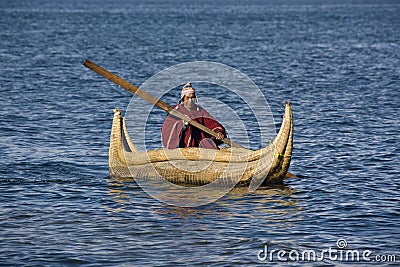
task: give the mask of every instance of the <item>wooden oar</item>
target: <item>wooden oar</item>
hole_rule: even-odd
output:
[[[119,85],[123,88],[129,91],[147,101],[157,107],[193,126],[205,132],[214,137],[217,137],[217,133],[208,128],[201,124],[193,120],[189,117],[181,113],[163,101],[146,92],[142,90],[118,76],[105,69],[98,65],[88,60],[85,60],[84,65],[93,71],[115,83]],[[222,141],[230,146],[239,147],[244,147],[239,144],[232,142],[228,138],[224,138]]]

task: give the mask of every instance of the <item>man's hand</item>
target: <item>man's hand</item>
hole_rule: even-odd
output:
[[[219,132],[218,131],[216,138],[216,139],[221,140],[223,140],[225,138],[224,134],[223,134]]]

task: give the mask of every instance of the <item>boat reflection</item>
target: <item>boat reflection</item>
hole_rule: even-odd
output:
[[[135,182],[130,179],[111,178],[107,180],[109,185],[109,194],[114,200],[116,205],[111,205],[105,208],[111,212],[116,212],[131,211],[138,208],[149,208],[161,216],[168,216],[172,218],[200,218],[210,216],[222,216],[227,220],[231,219],[233,220],[244,217],[248,219],[254,216],[264,216],[266,221],[281,222],[285,222],[282,227],[288,226],[293,222],[299,221],[303,219],[301,206],[295,195],[300,192],[287,185],[266,186],[258,188],[255,192],[249,192],[248,187],[235,187],[227,194],[218,200],[209,204],[196,207],[183,207],[175,206],[163,203],[153,198],[149,195]],[[239,211],[239,213],[234,212]]]

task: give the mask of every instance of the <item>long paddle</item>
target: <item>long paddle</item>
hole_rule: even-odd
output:
[[[115,83],[119,85],[123,88],[142,98],[157,107],[193,126],[205,132],[214,137],[217,137],[217,133],[208,128],[201,124],[193,120],[189,117],[181,113],[163,101],[142,90],[118,76],[105,69],[98,65],[86,59],[83,65],[102,76]],[[228,138],[224,138],[222,141],[230,146],[239,147],[244,147],[239,144],[232,142]]]

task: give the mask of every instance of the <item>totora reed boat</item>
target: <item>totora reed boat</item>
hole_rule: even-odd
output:
[[[166,149],[161,148],[147,151],[138,151],[128,133],[125,123],[125,119],[118,109],[114,110],[114,115],[110,140],[109,157],[109,169],[111,177],[120,178],[155,180],[164,179],[172,183],[182,185],[204,185],[214,182],[231,183],[237,186],[248,186],[255,181],[259,184],[268,184],[281,183],[287,174],[290,164],[293,146],[293,126],[292,111],[289,101],[285,105],[285,110],[281,127],[274,140],[267,146],[258,150],[251,150],[243,148],[229,147],[218,150],[192,147],[188,148]]]

